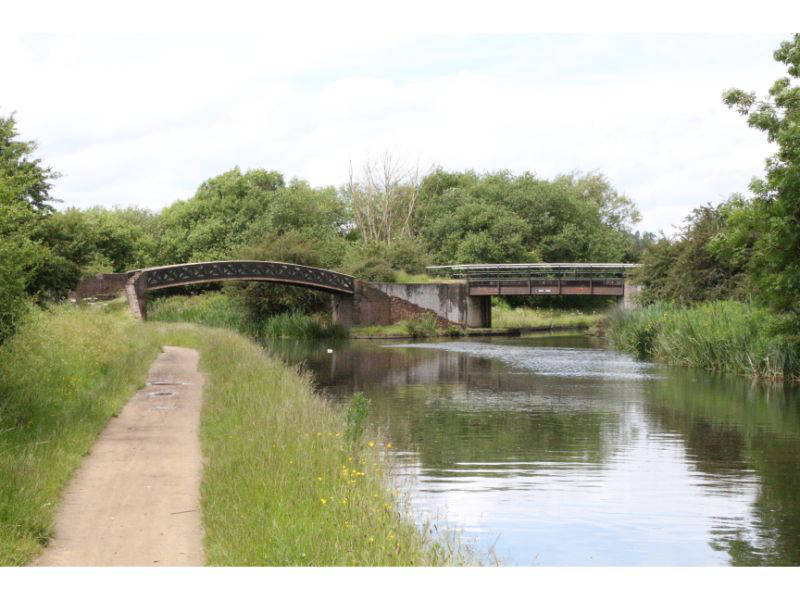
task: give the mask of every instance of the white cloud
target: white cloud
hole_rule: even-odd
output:
[[[44,160],[64,174],[55,191],[70,206],[137,204],[155,209],[191,195],[202,181],[238,164],[243,168],[264,167],[307,179],[314,185],[339,185],[346,177],[348,163],[389,148],[450,169],[533,171],[544,178],[576,169],[600,171],[641,206],[644,229],[669,231],[693,207],[744,190],[751,176],[759,174],[770,149],[760,133],[748,129],[743,119],[722,105],[721,90],[734,85],[762,92],[783,72],[770,55],[782,37],[744,36],[537,36],[412,39],[400,36],[306,37],[285,32],[276,36],[68,36],[15,39],[0,41],[3,81],[1,114],[16,110],[22,137],[38,139]]]

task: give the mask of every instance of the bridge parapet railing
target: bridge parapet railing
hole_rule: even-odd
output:
[[[623,295],[626,275],[629,271],[640,265],[628,263],[534,263],[530,264],[510,264],[494,265],[488,264],[429,266],[429,270],[458,278],[465,278],[470,295]]]

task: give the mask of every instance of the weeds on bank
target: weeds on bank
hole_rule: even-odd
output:
[[[733,301],[719,301],[688,307],[679,307],[664,303],[659,303],[629,311],[615,311],[610,314],[607,327],[609,337],[616,348],[675,365],[699,368],[714,371],[748,375],[752,377],[774,380],[800,380],[800,340],[781,334],[782,324],[781,318],[751,304]]]

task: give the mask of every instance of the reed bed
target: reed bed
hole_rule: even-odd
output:
[[[796,336],[786,335],[786,323],[784,319],[752,304],[733,301],[719,301],[687,307],[680,307],[664,303],[656,304],[630,311],[617,311],[610,313],[608,321],[608,334],[616,348],[648,358],[653,358],[673,365],[700,368],[717,372],[726,372],[771,380],[800,380],[800,341]]]

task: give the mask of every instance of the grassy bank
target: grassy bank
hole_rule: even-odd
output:
[[[311,316],[300,313],[289,313],[279,314],[260,322],[253,321],[246,309],[236,298],[222,292],[210,292],[201,295],[191,296],[174,296],[159,298],[151,302],[148,307],[148,317],[149,321],[193,323],[232,330],[254,338],[279,338],[283,337],[305,339],[313,339],[346,337],[345,329],[320,316]]]
[[[158,339],[122,312],[108,313],[63,307],[49,311],[33,310],[16,334],[0,347],[0,565],[22,565],[37,553],[50,535],[54,512],[64,485],[110,417],[118,412],[135,390],[144,383],[149,365],[159,350]]]
[[[514,329],[537,328],[564,328],[587,329],[599,323],[605,314],[597,311],[592,312],[564,309],[518,307],[513,309],[501,299],[497,299],[493,302],[492,311],[492,329]]]
[[[725,372],[772,380],[800,380],[800,341],[780,334],[783,324],[781,319],[765,310],[746,303],[731,301],[720,301],[688,307],[678,307],[667,304],[656,304],[630,311],[616,311],[610,314],[606,327],[613,344],[619,349],[674,365],[699,368],[719,372]]]
[[[210,564],[229,565],[420,565],[445,563],[452,557],[442,546],[431,544],[397,507],[382,465],[382,444],[374,437],[365,437],[352,444],[346,437],[346,417],[315,394],[307,377],[291,369],[248,340],[230,332],[193,327],[172,328],[165,338],[169,344],[196,347],[201,351],[201,369],[209,374],[201,432],[204,454],[209,458],[204,473],[202,493],[207,556]]]
[[[64,307],[50,312],[36,312],[8,342],[0,347],[0,565],[24,564],[37,554],[51,533],[53,517],[63,486],[104,425],[144,381],[149,366],[163,343],[197,348],[201,354],[201,369],[208,374],[200,436],[206,463],[201,487],[206,552],[210,565],[421,565],[448,563],[455,558],[448,548],[433,542],[413,524],[399,507],[385,473],[382,442],[373,434],[350,441],[345,412],[335,409],[314,393],[307,378],[264,352],[259,346],[234,332],[192,325],[136,322],[126,312]]]

